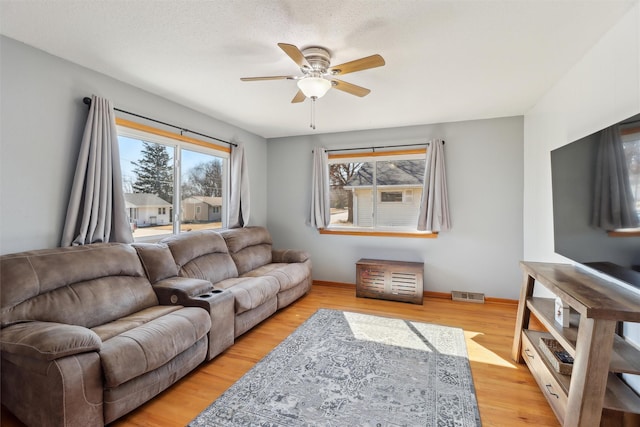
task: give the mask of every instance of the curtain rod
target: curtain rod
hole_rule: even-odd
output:
[[[364,150],[372,150],[374,153],[376,149],[382,149],[402,147],[421,146],[427,146],[431,143],[427,142],[426,143],[408,144],[385,146],[359,147],[353,148],[335,149],[325,150],[325,152],[347,151]],[[445,143],[443,140],[443,144]]]
[[[134,113],[120,109],[114,107],[114,110],[120,112],[140,118],[171,127],[178,129],[182,132],[187,132],[204,137],[218,141],[229,145],[237,148],[237,144],[214,137],[204,134],[190,130],[185,128],[161,121],[144,116]],[[83,97],[83,103],[89,106],[91,105],[91,98],[87,97]]]

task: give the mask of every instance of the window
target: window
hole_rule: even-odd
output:
[[[402,202],[403,200],[403,191],[381,191],[380,194],[381,196],[380,201],[384,203],[386,202],[391,203],[398,202]]]
[[[343,155],[329,155],[329,162],[331,221],[329,230],[346,230],[415,232],[424,179],[425,161],[425,150],[400,152],[355,154]]]
[[[408,190],[396,191],[380,191],[380,202],[385,203],[413,203],[413,189],[406,189]]]
[[[193,230],[222,228],[226,206],[227,184],[226,174],[229,152],[226,148],[141,125],[118,119],[118,134],[122,175],[127,213],[131,222],[135,240],[152,240],[166,235]]]
[[[629,175],[630,187],[634,198],[636,202],[636,209],[638,218],[640,221],[640,128],[634,127],[622,131],[623,148],[627,165],[627,170]]]

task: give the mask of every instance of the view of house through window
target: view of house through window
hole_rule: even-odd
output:
[[[227,157],[226,153],[189,144],[181,141],[146,133],[136,130],[119,127],[119,145],[123,183],[127,213],[135,240],[193,230],[222,228],[225,208],[225,172]]]
[[[330,228],[354,228],[374,230],[389,230],[416,231],[417,221],[424,179],[425,161],[425,154],[372,155],[368,153],[355,157],[330,158],[329,166],[331,218]]]

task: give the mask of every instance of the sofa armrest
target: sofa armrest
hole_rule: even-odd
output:
[[[173,305],[177,304],[187,306],[194,306],[188,302],[198,296],[209,292],[213,289],[213,285],[206,280],[182,277],[173,277],[167,279],[161,280],[152,285],[161,305]]]
[[[102,342],[96,333],[89,329],[81,326],[49,322],[34,321],[11,325],[0,331],[0,350],[7,353],[49,361],[76,354],[101,350]]]
[[[310,258],[309,253],[305,251],[297,250],[272,250],[272,263],[291,263],[304,262]]]

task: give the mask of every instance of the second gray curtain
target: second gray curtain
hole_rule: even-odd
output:
[[[328,155],[325,149],[321,147],[315,147],[313,154],[311,198],[309,217],[306,223],[314,228],[321,229],[328,227],[330,223],[330,207],[329,186]]]
[[[437,139],[430,141],[427,151],[424,179],[424,184],[418,219],[418,225],[417,229],[421,231],[431,231],[436,232],[449,230],[451,226],[450,219],[448,201],[445,166],[444,149],[444,141]]]
[[[227,228],[239,228],[244,226],[249,223],[250,209],[250,191],[247,162],[243,145],[239,143],[232,147],[230,159],[230,187]]]
[[[618,125],[614,125],[601,131],[596,164],[596,168],[592,223],[596,227],[606,230],[611,230],[627,228],[635,228],[639,226],[634,197],[631,189],[628,170],[621,137]]]
[[[132,233],[126,214],[121,174],[117,132],[113,107],[108,100],[93,96],[81,144],[60,246],[80,245],[104,242],[116,242],[129,243],[133,241]]]

